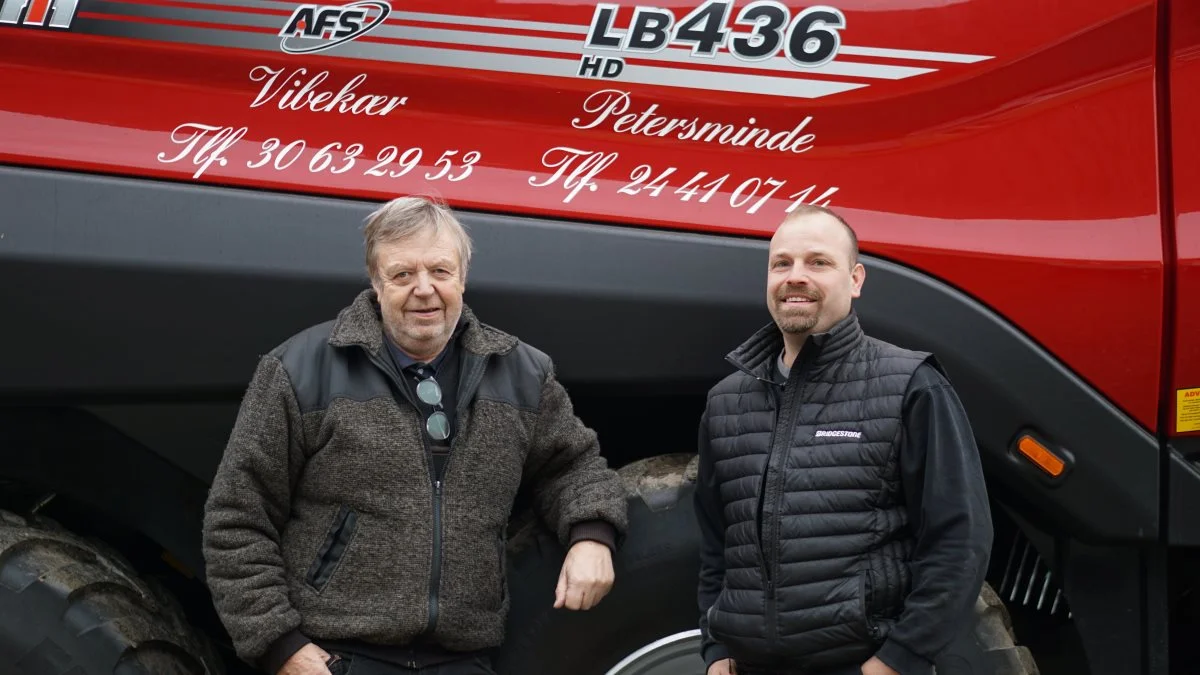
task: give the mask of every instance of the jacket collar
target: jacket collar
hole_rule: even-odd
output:
[[[827,332],[808,336],[802,346],[800,358],[811,359],[813,367],[824,366],[843,357],[857,347],[864,337],[856,314],[852,309],[850,314],[836,324]],[[780,354],[784,347],[783,334],[773,321],[762,328],[726,356],[726,360],[739,369],[759,379],[769,379],[774,358]]]
[[[328,342],[332,347],[349,347],[358,346],[374,354],[382,354],[384,348],[381,312],[375,290],[368,288],[361,292],[349,306],[340,311],[331,332]],[[512,350],[518,343],[517,338],[480,322],[471,310],[464,304],[459,324],[462,329],[460,346],[467,351],[483,356],[505,353]]]

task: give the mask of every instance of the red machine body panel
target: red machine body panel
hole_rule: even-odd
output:
[[[33,26],[34,2],[21,22],[0,23],[0,162],[379,200],[401,193],[434,193],[463,208],[756,237],[768,234],[797,202],[828,204],[840,210],[859,231],[862,249],[946,280],[995,310],[1045,347],[1147,429],[1156,429],[1161,386],[1164,258],[1158,199],[1155,100],[1155,6],[1139,0],[1093,0],[1047,4],[1028,1],[848,0],[817,9],[798,3],[673,1],[639,10],[643,31],[634,31],[635,4],[407,1],[356,3],[324,16],[319,7],[275,0],[138,0],[61,2],[54,11],[74,9],[67,27]],[[1200,81],[1194,28],[1177,2],[1174,100],[1180,273],[1176,340],[1180,353],[1200,325],[1182,306],[1200,287],[1200,196],[1194,156]],[[1180,356],[1173,371],[1177,387],[1200,386],[1200,361]],[[683,25],[694,42],[668,38]]]
[[[1200,436],[1200,326],[1200,164],[1197,160],[1200,156],[1200,4],[1176,1],[1172,6],[1171,33],[1171,121],[1174,213],[1178,260],[1174,303],[1175,307],[1174,355],[1171,410],[1172,432],[1179,435]]]

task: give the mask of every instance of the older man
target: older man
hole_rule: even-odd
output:
[[[548,355],[477,319],[462,301],[471,255],[471,240],[452,212],[440,203],[412,197],[393,200],[372,214],[365,229],[366,262],[371,284],[335,319],[300,332],[259,360],[206,504],[203,547],[214,603],[240,657],[270,674],[315,675],[404,673],[460,675],[491,672],[487,651],[501,643],[508,604],[504,575],[504,531],[517,492],[528,487],[543,518],[567,548],[554,606],[586,611],[604,597],[614,582],[611,552],[626,528],[626,508],[620,480],[599,455],[596,435],[578,419]]]
[[[910,351],[864,335],[851,305],[862,289],[867,271],[858,260],[857,237],[843,219],[828,209],[809,207],[798,210],[777,229],[769,247],[766,301],[773,320],[727,357],[736,370],[711,390],[701,425],[697,512],[703,539],[699,596],[704,655],[709,675],[860,675],[929,675],[935,660],[968,619],[984,580],[993,533],[980,462],[968,419],[952,387],[930,354]]]

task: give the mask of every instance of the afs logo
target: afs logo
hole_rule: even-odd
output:
[[[326,50],[360,37],[384,22],[391,10],[389,3],[382,0],[362,0],[339,6],[327,5],[301,5],[296,9],[280,32],[282,51],[292,54],[307,54]]]
[[[76,13],[77,0],[3,0],[0,4],[0,24],[18,24],[24,26],[42,26],[59,29],[68,29]]]

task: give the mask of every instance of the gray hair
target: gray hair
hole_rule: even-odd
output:
[[[394,199],[384,204],[368,216],[364,230],[365,256],[367,271],[372,279],[375,274],[375,258],[376,246],[381,243],[400,241],[422,234],[431,232],[437,235],[448,231],[454,241],[459,255],[463,280],[465,280],[472,253],[472,242],[465,228],[445,202],[422,196],[407,196]]]

